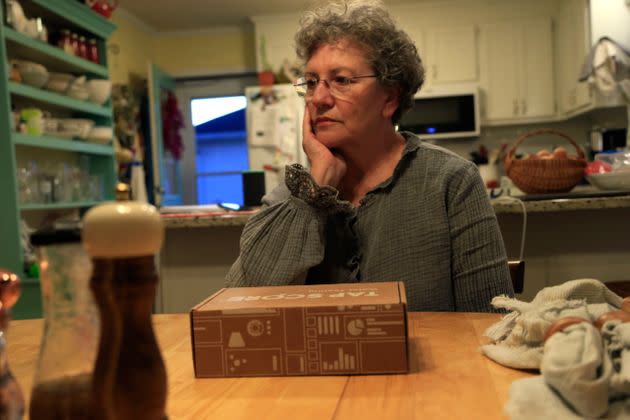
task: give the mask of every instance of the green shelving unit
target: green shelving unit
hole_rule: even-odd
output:
[[[112,114],[111,108],[102,106],[73,98],[53,92],[47,91],[30,86],[14,82],[8,82],[9,92],[16,96],[31,99],[33,104],[37,104],[42,106],[51,105],[56,108],[63,108],[81,112],[82,113],[111,118]]]
[[[82,201],[80,202],[71,202],[65,203],[61,202],[34,204],[23,204],[19,206],[22,211],[31,210],[52,210],[59,209],[80,208],[84,208],[91,207],[99,203],[98,201]]]
[[[49,136],[32,136],[20,133],[12,133],[11,138],[14,144],[17,145],[74,152],[95,155],[112,156],[114,151],[111,145],[107,145],[91,143],[79,140],[74,140],[62,139]]]
[[[62,50],[49,44],[31,38],[14,30],[9,27],[4,27],[5,37],[8,52],[14,56],[26,60],[38,62],[39,61],[45,61],[49,63],[51,69],[62,69],[74,73],[85,73],[104,78],[108,77],[108,70],[106,67],[66,53]]]
[[[18,319],[41,317],[42,311],[40,280],[25,274],[20,239],[20,219],[39,213],[44,220],[49,212],[77,209],[81,212],[102,201],[57,202],[43,203],[20,203],[17,176],[18,156],[43,155],[56,159],[76,159],[88,156],[90,175],[100,175],[105,193],[103,200],[113,200],[116,181],[116,165],[113,146],[47,136],[35,136],[14,132],[11,123],[12,109],[24,106],[34,107],[72,117],[93,119],[97,125],[113,125],[113,115],[111,105],[102,106],[30,86],[10,81],[7,66],[0,67],[0,192],[3,197],[3,205],[0,209],[0,235],[3,239],[0,244],[0,266],[15,272],[22,277],[22,295],[13,310],[13,318]],[[67,53],[57,47],[29,37],[4,24],[0,24],[0,56],[5,63],[14,58],[40,63],[50,71],[87,75],[88,78],[108,78],[109,73],[106,60],[106,42],[116,26],[76,0],[21,0],[21,4],[28,17],[41,17],[50,34],[64,28],[98,40],[100,63],[94,63]],[[0,20],[5,23],[4,10],[0,7]]]

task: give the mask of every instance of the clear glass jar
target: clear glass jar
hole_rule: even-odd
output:
[[[92,263],[80,243],[80,231],[76,229],[37,232],[31,236],[31,241],[38,251],[38,255],[44,314],[44,327],[33,385],[29,412],[31,418],[88,418],[93,406],[91,378],[97,350],[99,335],[99,317],[89,285]]]

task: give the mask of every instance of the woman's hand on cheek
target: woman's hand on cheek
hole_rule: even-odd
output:
[[[308,107],[306,107],[303,123],[303,148],[309,160],[311,168],[311,175],[315,181],[321,186],[328,185],[337,188],[346,171],[346,163],[342,157],[328,148],[318,140],[312,126]]]

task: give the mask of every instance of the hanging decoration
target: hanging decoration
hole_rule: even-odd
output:
[[[162,103],[162,113],[163,139],[164,147],[172,155],[175,160],[180,160],[182,156],[184,148],[183,141],[179,131],[184,127],[184,120],[179,108],[177,99],[175,95],[172,91],[167,91],[165,100]]]

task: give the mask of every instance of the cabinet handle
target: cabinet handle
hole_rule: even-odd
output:
[[[514,116],[518,115],[519,111],[519,106],[518,101],[519,100],[515,99],[513,101],[513,114]]]
[[[524,100],[522,100],[521,103],[521,111],[523,115],[526,115],[527,113],[527,102]]]
[[[433,64],[435,65],[432,65],[432,69],[433,77],[434,80],[438,80],[437,79],[438,74],[437,65]]]

